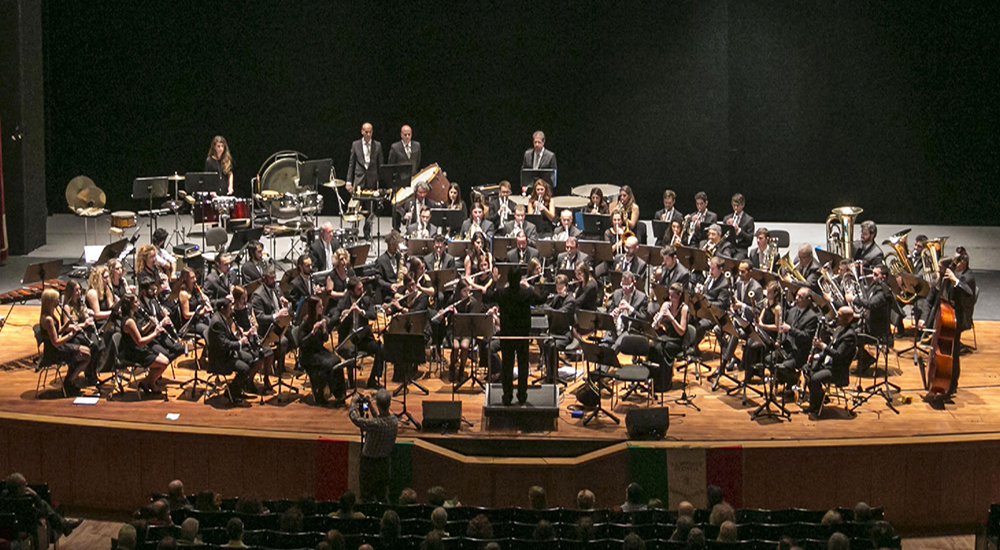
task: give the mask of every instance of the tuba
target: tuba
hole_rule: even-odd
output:
[[[907,237],[911,230],[906,229],[891,236],[882,243],[891,247],[894,254],[886,256],[884,261],[891,275],[896,275],[903,273],[913,273],[913,268],[909,260],[909,252],[907,244]]]
[[[777,244],[778,240],[775,236],[768,240],[767,248],[763,252],[762,250],[759,260],[761,269],[767,272],[773,272],[774,263],[778,256],[778,246]]]
[[[863,212],[862,208],[851,206],[834,208],[826,221],[827,251],[838,255],[843,258],[851,258],[853,250],[854,225],[856,217]]]
[[[926,281],[932,285],[937,283],[939,276],[939,262],[942,256],[945,243],[949,237],[940,237],[926,241],[925,248],[921,252],[921,261],[923,269],[923,276]]]

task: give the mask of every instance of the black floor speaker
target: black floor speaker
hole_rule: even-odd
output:
[[[628,436],[630,440],[660,440],[664,438],[669,426],[669,409],[665,406],[664,407],[632,409],[626,415],[625,422]]]
[[[423,418],[422,425],[424,431],[449,431],[456,432],[460,429],[462,414],[462,401],[430,401],[426,400],[422,402],[423,410]]]

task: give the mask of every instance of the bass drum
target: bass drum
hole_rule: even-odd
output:
[[[411,178],[411,192],[419,183],[427,183],[430,189],[428,196],[432,201],[443,203],[447,201],[450,184],[440,166],[435,163],[423,169]],[[396,201],[401,202],[406,198],[400,199],[397,193]]]
[[[265,169],[260,180],[260,191],[274,191],[283,194],[287,193],[292,194],[300,193],[295,181],[299,174],[300,163],[297,157],[284,157],[276,160]]]

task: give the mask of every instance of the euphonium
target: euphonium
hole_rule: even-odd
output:
[[[851,206],[833,208],[831,215],[826,219],[827,251],[838,255],[844,258],[852,257],[853,248],[854,224],[856,217],[863,212],[862,208]]]
[[[778,259],[779,273],[786,273],[792,276],[792,278],[799,282],[806,282],[805,278],[792,264],[789,259],[787,254]]]
[[[761,251],[761,255],[760,260],[761,268],[767,272],[773,272],[774,263],[778,255],[778,248],[777,244],[778,238],[773,237],[768,239],[768,244],[764,251]]]
[[[906,229],[895,234],[883,241],[882,245],[890,245],[894,254],[886,256],[884,261],[891,274],[896,275],[900,273],[913,273],[913,268],[909,260],[909,253],[907,243],[907,237],[911,229]]]
[[[928,283],[936,284],[939,277],[939,262],[944,250],[944,245],[948,237],[941,237],[927,240],[925,247],[921,252],[921,260],[923,268],[923,276]]]
[[[846,299],[843,292],[831,275],[829,270],[830,262],[820,268],[820,274],[819,285],[824,294],[830,295],[832,301],[837,308],[846,304]]]

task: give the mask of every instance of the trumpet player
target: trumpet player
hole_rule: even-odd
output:
[[[614,327],[604,339],[610,343],[614,342],[614,347],[617,351],[621,337],[627,332],[631,322],[624,318],[629,317],[645,320],[648,315],[648,296],[637,288],[638,277],[632,272],[623,270],[621,287],[613,292],[610,298],[605,305],[605,309],[614,321]]]
[[[411,238],[422,239],[428,239],[438,234],[439,228],[430,222],[431,216],[431,212],[430,208],[422,207],[418,219],[407,226],[407,233]]]
[[[566,239],[565,247],[565,251],[558,254],[556,261],[556,269],[561,271],[566,270],[574,270],[577,263],[583,262],[590,266],[591,260],[590,255],[578,250],[578,240],[576,236],[571,236]]]
[[[866,267],[872,267],[884,263],[884,253],[875,241],[877,234],[877,226],[874,221],[868,220],[861,223],[861,242],[853,249],[853,259],[862,261]]]
[[[718,215],[708,209],[708,200],[707,193],[701,191],[695,194],[696,211],[686,216],[685,233],[684,240],[686,245],[690,247],[700,247],[702,242],[706,239],[706,233],[702,226],[717,223],[718,219]]]
[[[503,229],[504,235],[509,238],[513,238],[519,233],[524,233],[529,243],[534,247],[537,237],[537,229],[534,223],[525,220],[526,210],[524,205],[516,205],[514,212],[514,219],[506,224]]]
[[[552,193],[551,188],[548,183],[541,179],[537,179],[534,184],[528,205],[528,214],[537,214],[542,215],[550,227],[554,221],[555,215],[555,211],[552,205]]]
[[[645,261],[636,255],[639,245],[639,240],[635,235],[626,237],[622,248],[623,252],[615,257],[615,265],[617,269],[622,272],[630,272],[636,275],[637,279],[642,280],[646,277],[647,265]]]
[[[495,232],[495,226],[493,222],[484,218],[484,205],[480,202],[473,202],[470,212],[470,218],[464,221],[460,231],[462,238],[467,240],[471,240],[475,234],[480,233],[488,238],[492,238]]]
[[[675,220],[683,223],[684,216],[680,211],[675,208],[676,194],[673,190],[668,189],[663,192],[663,208],[656,211],[654,218],[655,220],[669,223]]]
[[[676,255],[676,249],[673,245],[663,246],[661,251],[662,261],[661,266],[657,267],[654,274],[656,284],[669,288],[674,282],[678,283],[682,286],[682,290],[687,290],[689,286],[691,277],[690,271],[679,262]]]
[[[526,264],[533,259],[537,260],[539,257],[539,251],[533,247],[529,246],[529,241],[527,235],[522,232],[517,232],[515,238],[515,248],[507,252],[506,261],[509,263]]]
[[[559,223],[555,229],[553,235],[553,240],[560,241],[565,241],[570,237],[578,237],[581,233],[580,229],[577,228],[575,224],[573,212],[565,208],[560,214]]]
[[[744,212],[745,204],[745,199],[742,194],[737,193],[732,196],[731,203],[733,212],[724,218],[723,223],[733,227],[735,238],[734,246],[735,250],[734,258],[739,259],[743,259],[747,257],[749,248],[753,241],[755,223],[753,217]]]
[[[514,204],[510,199],[511,191],[511,183],[506,180],[502,180],[499,184],[497,197],[490,199],[489,210],[489,218],[495,227],[501,227],[505,226],[507,222],[513,218]]]

